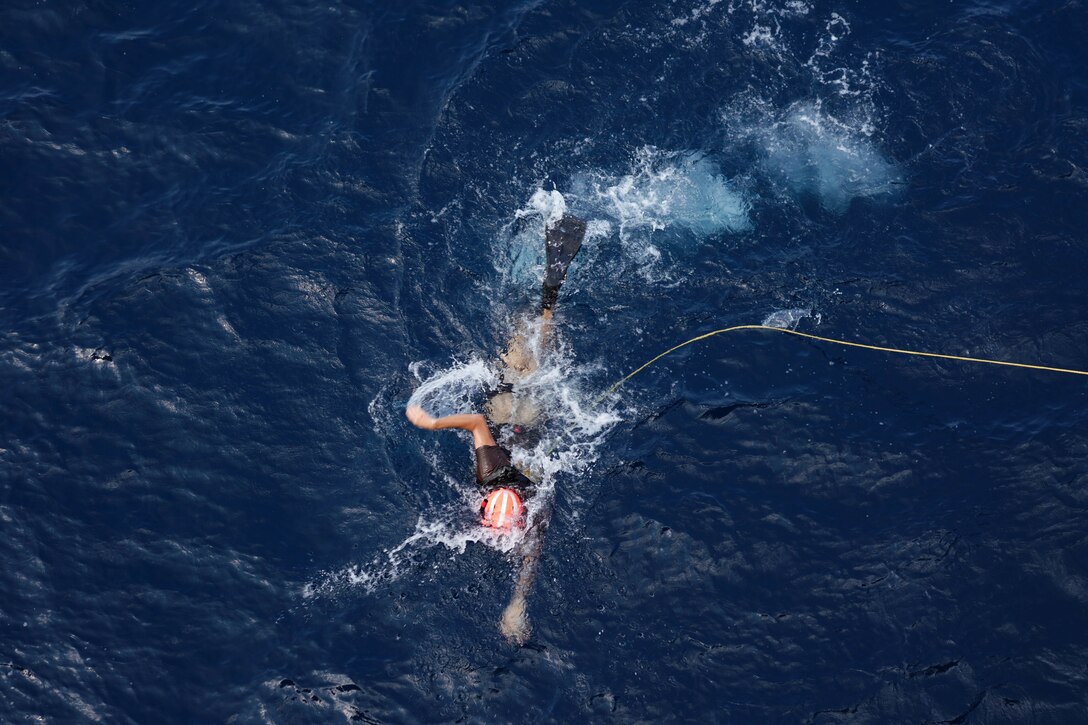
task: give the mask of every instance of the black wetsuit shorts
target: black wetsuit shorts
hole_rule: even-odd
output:
[[[476,475],[479,485],[487,491],[502,487],[512,488],[523,499],[528,497],[532,492],[533,484],[531,480],[519,471],[512,465],[508,452],[497,445],[485,445],[475,449],[476,459]]]

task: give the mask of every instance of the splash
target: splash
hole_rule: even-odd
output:
[[[424,380],[422,376],[423,363],[413,363],[409,368],[416,378],[422,381],[408,401],[408,405],[419,405],[436,417],[461,413],[474,412],[479,399],[486,390],[495,386],[498,381],[496,371],[482,360],[474,359],[468,361],[454,363],[451,368],[434,374]]]
[[[538,188],[531,197],[526,207],[515,211],[515,219],[537,218],[543,221],[546,226],[560,220],[567,210],[566,202],[562,194],[556,190],[546,191]]]
[[[549,348],[537,348],[540,364],[536,369],[513,384],[512,394],[531,399],[542,411],[547,422],[542,437],[531,447],[510,446],[513,463],[530,474],[537,486],[533,495],[526,500],[528,515],[527,528],[504,533],[480,526],[475,516],[481,497],[468,468],[460,475],[452,475],[443,468],[439,457],[429,450],[438,444],[422,437],[423,454],[438,478],[445,480],[454,493],[454,501],[441,503],[421,513],[412,531],[397,545],[365,561],[323,573],[303,588],[302,598],[331,597],[357,592],[370,594],[412,572],[434,571],[427,565],[427,551],[439,549],[449,552],[451,558],[465,554],[473,544],[511,557],[517,554],[525,540],[525,532],[549,513],[555,494],[555,485],[558,478],[586,471],[597,459],[600,443],[619,418],[609,409],[591,407],[589,386],[582,382],[593,369],[576,367],[568,350],[559,342]],[[483,392],[496,384],[500,378],[498,370],[480,360],[469,360],[423,376],[423,363],[413,363],[410,371],[421,381],[409,401],[436,415],[479,411]],[[539,337],[540,329],[526,329],[529,337]],[[514,326],[529,327],[534,323],[524,319]]]
[[[588,220],[586,246],[616,234],[629,258],[635,261],[647,281],[669,279],[668,250],[680,236],[669,232],[687,233],[701,239],[727,233],[738,233],[750,229],[749,202],[722,173],[718,166],[703,154],[695,152],[674,153],[647,146],[636,151],[632,164],[624,173],[613,174],[598,170],[585,170],[574,175],[568,194],[537,189],[524,207],[516,211],[504,234],[505,238],[494,256],[497,270],[511,286],[522,286],[541,277],[544,261],[543,237],[546,226],[569,211]]]
[[[375,556],[368,563],[350,565],[340,570],[328,571],[320,575],[317,580],[306,584],[302,591],[302,598],[331,597],[340,594],[359,591],[370,594],[399,579],[408,572],[423,566],[424,552],[439,547],[448,550],[452,556],[464,554],[470,544],[477,543],[503,553],[515,552],[525,538],[524,531],[500,532],[480,526],[463,526],[448,520],[437,520],[420,516],[413,531],[399,544]]]
[[[797,324],[804,319],[814,319],[817,325],[821,322],[822,315],[818,313],[814,313],[811,309],[801,308],[795,308],[775,311],[766,316],[761,323],[764,326],[786,329],[796,329]]]
[[[816,35],[810,52],[800,52],[804,40],[783,28],[812,11],[805,3],[787,3],[781,7],[761,2],[748,2],[754,26],[742,40],[747,44],[771,47],[779,57],[781,78],[768,79],[767,87],[757,90],[752,88],[733,98],[722,110],[728,148],[754,155],[753,166],[796,197],[816,199],[828,212],[843,214],[854,200],[891,196],[903,179],[897,166],[883,155],[874,139],[879,113],[875,98],[880,85],[872,74],[879,55],[871,51],[861,58],[853,57],[846,39],[853,33],[846,17],[832,11],[824,20],[823,30]],[[792,88],[799,84],[808,86],[807,99],[783,106],[780,99],[796,97]]]
[[[884,155],[874,137],[882,113],[876,98],[882,85],[876,75],[880,60],[879,51],[857,49],[850,20],[844,14],[822,10],[803,0],[681,0],[661,6],[668,20],[663,30],[651,36],[670,46],[711,48],[717,45],[736,48],[748,73],[747,86],[723,102],[724,131],[714,154],[722,164],[757,180],[765,178],[794,198],[814,199],[834,214],[843,214],[854,200],[889,197],[901,182],[900,169]],[[632,226],[655,221],[654,186],[633,173],[626,189],[615,183],[621,223]],[[683,81],[680,77],[662,78],[666,86]]]
[[[614,220],[618,226],[621,238],[629,238],[642,232],[678,228],[686,229],[701,237],[727,232],[741,232],[750,228],[749,205],[744,197],[723,175],[717,165],[700,152],[669,153],[647,145],[637,152],[631,170],[617,177],[600,172],[587,172],[574,176],[571,193],[575,207],[590,210],[595,215]]]
[[[775,124],[764,138],[766,157],[764,163],[769,172],[782,178],[795,193],[815,195],[827,210],[837,213],[843,213],[853,200],[891,194],[900,182],[900,175],[896,167],[884,158],[871,141],[850,124],[821,111],[818,105],[796,107],[782,120]]]
[[[514,463],[530,471],[550,489],[557,477],[566,474],[576,474],[584,471],[597,459],[597,448],[606,433],[620,419],[613,410],[591,406],[593,395],[581,381],[588,371],[584,369],[576,371],[563,351],[546,354],[542,366],[514,386],[514,393],[529,398],[539,405],[545,418],[553,422],[544,438],[531,448],[511,447]]]
[[[563,217],[567,210],[567,203],[563,194],[556,190],[545,190],[539,187],[533,193],[527,203],[515,211],[511,222],[505,226],[496,253],[492,256],[496,269],[506,284],[523,288],[533,286],[542,279],[545,260],[544,240],[546,228]]]
[[[829,212],[842,215],[855,199],[868,199],[891,196],[903,181],[897,166],[884,157],[872,139],[873,130],[866,114],[858,118],[832,115],[818,102],[797,103],[782,112],[757,98],[736,99],[723,113],[726,136],[739,148],[747,148],[757,168],[796,197],[813,197]]]

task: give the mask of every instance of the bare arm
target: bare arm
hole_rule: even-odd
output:
[[[531,627],[527,610],[527,598],[532,588],[543,544],[543,536],[547,521],[543,521],[528,533],[521,549],[523,556],[511,599],[501,616],[499,624],[500,631],[507,640],[519,646],[524,645],[531,633]]]
[[[457,429],[469,431],[473,436],[475,448],[496,444],[484,417],[479,414],[465,414],[446,416],[437,419],[427,413],[420,406],[409,406],[406,410],[406,417],[417,427],[428,430]]]

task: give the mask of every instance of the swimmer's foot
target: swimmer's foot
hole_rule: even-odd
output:
[[[549,310],[554,306],[571,262],[581,247],[586,231],[586,221],[567,213],[557,222],[546,229],[546,256],[547,260],[542,293],[542,310]]]

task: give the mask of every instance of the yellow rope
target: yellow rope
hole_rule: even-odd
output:
[[[730,327],[716,330],[697,336],[679,344],[661,353],[622,378],[611,386],[593,402],[593,408],[633,377],[662,358],[690,344],[721,334],[743,330],[768,330],[833,344],[890,353],[962,361],[1087,376],[1087,371],[963,356],[909,350],[859,343],[820,336],[784,328],[750,324]]]

